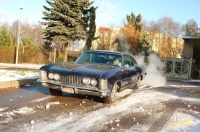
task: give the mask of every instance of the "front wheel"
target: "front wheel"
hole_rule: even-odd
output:
[[[116,100],[116,96],[118,92],[119,87],[116,83],[113,87],[111,92],[109,96],[107,97],[105,97],[105,102],[109,104],[115,102]]]
[[[135,89],[139,89],[140,87],[140,85],[141,79],[139,78],[136,83],[134,87],[132,88]]]
[[[50,87],[49,91],[50,90],[51,95],[56,96],[61,96],[62,95],[62,91],[61,90],[51,89]]]

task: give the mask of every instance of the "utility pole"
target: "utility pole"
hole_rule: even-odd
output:
[[[19,52],[19,48],[21,37],[21,26],[22,14],[23,8],[21,5],[19,9],[20,9],[20,16],[18,22],[18,29],[17,42],[16,53],[15,64],[18,64]]]

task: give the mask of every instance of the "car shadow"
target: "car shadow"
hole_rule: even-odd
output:
[[[100,97],[96,96],[88,95],[75,94],[63,92],[62,95],[59,95],[63,97],[74,98],[82,100],[86,99],[92,101],[99,103],[104,103],[104,99]],[[42,87],[42,86],[38,84],[33,84],[35,85],[32,85],[21,87],[21,89],[27,90],[35,92],[39,92],[46,95],[53,96],[50,92],[48,88]],[[55,95],[54,97],[56,97]],[[58,95],[57,97],[59,97]]]

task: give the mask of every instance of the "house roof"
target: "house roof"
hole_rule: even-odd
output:
[[[200,40],[200,37],[183,37],[184,40]]]
[[[99,30],[99,31],[103,32],[107,32],[111,31],[111,28],[104,27],[100,27]]]

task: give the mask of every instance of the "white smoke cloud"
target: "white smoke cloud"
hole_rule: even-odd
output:
[[[164,70],[163,72],[164,66],[164,64],[163,63],[156,54],[150,54],[148,57],[148,63],[147,65],[144,61],[144,57],[145,58],[143,54],[138,54],[140,55],[136,55],[135,58],[139,65],[142,66],[147,74],[144,79],[141,83],[142,84],[150,86],[164,86],[166,83],[166,77],[164,75]]]
[[[148,65],[146,62],[145,64],[145,57],[143,53],[141,53],[139,54],[134,56],[139,65],[139,66],[143,68],[147,74],[141,83],[142,84],[150,86],[165,86],[166,82],[166,77],[164,75],[164,65],[163,63],[156,54],[151,54],[147,57],[148,61]],[[119,34],[120,44],[120,46],[123,52],[127,52],[126,53],[130,51],[130,48],[126,38],[123,34]]]

